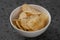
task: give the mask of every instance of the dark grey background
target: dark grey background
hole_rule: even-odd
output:
[[[60,0],[0,0],[0,40],[60,40]],[[15,31],[15,30],[11,25],[9,21],[9,17],[12,11],[12,10],[21,5],[25,3],[34,4],[40,5],[46,8],[50,13],[52,17],[52,21],[50,25],[46,31],[47,32],[45,32],[40,36],[33,38],[22,37],[19,33]]]

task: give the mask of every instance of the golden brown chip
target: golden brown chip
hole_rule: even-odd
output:
[[[27,26],[26,22],[27,24],[27,20],[25,19],[21,19],[21,26],[25,28],[23,29],[31,29]]]
[[[36,19],[33,18],[33,21],[31,18],[31,22],[30,20],[28,24],[30,27],[31,25],[34,30],[36,30],[43,29],[41,28],[45,27],[48,21],[48,16],[47,15],[42,13],[40,16],[41,17],[36,17]]]
[[[28,17],[32,15],[34,15],[28,12],[26,12],[26,14]]]
[[[19,21],[16,21],[17,26],[21,29],[22,29],[22,28],[19,23]]]
[[[20,19],[28,18],[27,17],[25,12],[21,12],[23,13],[20,13],[19,18]]]
[[[15,26],[17,26],[16,21],[12,20],[14,21],[12,21]]]
[[[27,4],[23,4],[25,5],[22,5],[21,9],[22,7],[22,11],[31,13],[32,14],[40,14],[42,13],[38,10],[32,7]]]
[[[48,21],[48,16],[47,15],[42,13],[40,16],[39,20],[41,21],[37,22],[39,24],[35,25],[35,28],[33,29],[39,30],[37,29],[41,29],[46,26],[46,25]],[[38,26],[37,27],[37,25],[38,25]]]
[[[23,29],[20,24],[20,20],[18,19],[14,19],[13,21],[14,23],[13,24],[17,26],[19,29]]]

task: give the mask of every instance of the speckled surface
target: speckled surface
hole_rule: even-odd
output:
[[[60,0],[0,0],[0,40],[60,40]],[[13,9],[14,9],[19,6],[23,4],[24,3],[35,4],[40,5],[46,8],[50,13],[52,17],[52,21],[50,25],[46,31],[47,32],[45,32],[40,36],[33,38],[29,38],[23,37],[17,32],[15,30],[11,25],[9,21],[9,17]]]

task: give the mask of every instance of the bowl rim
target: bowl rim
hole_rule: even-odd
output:
[[[49,25],[51,22],[51,16],[48,10],[41,6],[41,5],[29,4],[30,6],[34,5],[32,6],[37,6],[42,8],[48,12],[49,20],[48,24],[43,28],[39,30],[33,31],[29,32],[31,31],[26,31],[19,29],[12,23],[12,18],[11,20],[12,15],[16,9],[20,8],[22,6],[19,6],[12,11],[10,15],[10,22],[14,29],[16,29],[16,30],[28,33],[33,33],[38,32],[42,30],[47,29]]]

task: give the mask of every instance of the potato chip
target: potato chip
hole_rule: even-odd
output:
[[[38,10],[28,5],[29,4],[24,4],[24,6],[23,4],[21,8],[22,10],[22,11],[31,13],[32,14],[40,14],[42,13]]]

